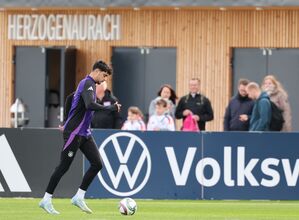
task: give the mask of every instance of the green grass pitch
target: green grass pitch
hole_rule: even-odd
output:
[[[54,207],[62,214],[55,216],[50,215],[37,206],[40,199],[26,199],[0,198],[0,220],[59,220],[123,220],[127,219],[154,220],[299,220],[299,201],[235,201],[185,200],[142,200],[136,199],[138,209],[135,215],[131,216],[122,216],[118,211],[118,200],[114,199],[94,199],[86,200],[89,207],[93,210],[94,214],[88,214],[84,213],[74,206],[70,205],[70,199],[53,199]]]

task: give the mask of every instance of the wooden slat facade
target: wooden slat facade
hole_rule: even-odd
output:
[[[89,72],[94,61],[100,58],[109,62],[112,54],[112,47],[116,46],[127,47],[147,46],[152,47],[177,47],[177,92],[180,97],[188,92],[188,79],[198,76],[201,80],[201,90],[210,98],[215,114],[214,122],[208,123],[207,130],[221,131],[225,108],[231,95],[231,86],[232,82],[230,65],[232,48],[237,47],[268,47],[295,48],[299,47],[299,9],[278,9],[257,11],[253,10],[228,10],[222,11],[213,9],[209,10],[197,8],[192,10],[156,9],[140,10],[136,11],[127,9],[111,9],[104,11],[89,9],[74,9],[54,11],[45,9],[32,12],[31,10],[24,11],[8,9],[10,10],[0,11],[0,105],[0,127],[10,127],[10,117],[9,108],[14,99],[14,88],[13,77],[14,73],[12,59],[15,45],[74,46],[78,49],[76,76],[77,82]],[[8,40],[7,33],[8,14],[19,14],[23,13],[62,14],[105,14],[109,13],[121,15],[121,41],[20,41]]]

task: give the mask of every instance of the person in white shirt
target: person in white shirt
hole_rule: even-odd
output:
[[[175,126],[173,118],[169,115],[168,106],[168,102],[163,99],[161,99],[156,102],[155,110],[156,108],[155,114],[150,117],[149,120],[147,127],[147,130],[152,131],[175,131]]]
[[[134,106],[131,106],[128,110],[128,114],[127,119],[124,123],[121,129],[124,130],[136,130],[145,131],[146,129],[145,123],[144,122],[142,118],[143,118],[143,115],[141,111],[138,107]]]

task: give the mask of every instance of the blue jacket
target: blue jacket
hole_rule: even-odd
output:
[[[269,96],[264,92],[262,92],[260,96],[256,101],[254,106],[253,109],[250,122],[250,126],[249,130],[252,131],[268,131],[271,120],[271,114],[272,114],[270,101],[269,100]]]
[[[250,117],[254,105],[254,101],[247,97],[242,97],[239,93],[233,97],[230,101],[225,113],[224,120],[224,131],[248,131],[249,129],[249,120],[245,122],[239,120],[239,116],[243,114],[245,114],[249,116]]]

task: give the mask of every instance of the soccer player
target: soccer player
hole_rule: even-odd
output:
[[[60,162],[51,177],[44,196],[38,205],[50,214],[59,214],[59,212],[55,210],[52,204],[52,196],[57,185],[62,177],[69,168],[73,160],[78,149],[80,149],[85,156],[89,161],[91,166],[84,175],[82,182],[75,196],[71,199],[71,203],[87,213],[92,213],[91,209],[89,209],[84,200],[85,192],[93,179],[102,168],[102,162],[96,145],[91,135],[90,128],[92,117],[94,111],[106,109],[112,111],[119,111],[121,106],[117,103],[110,106],[104,106],[96,103],[95,85],[107,80],[105,79],[113,73],[111,69],[104,61],[97,61],[93,66],[92,72],[82,80],[81,80],[73,97],[70,110],[63,128],[63,132],[64,144],[62,149]]]

